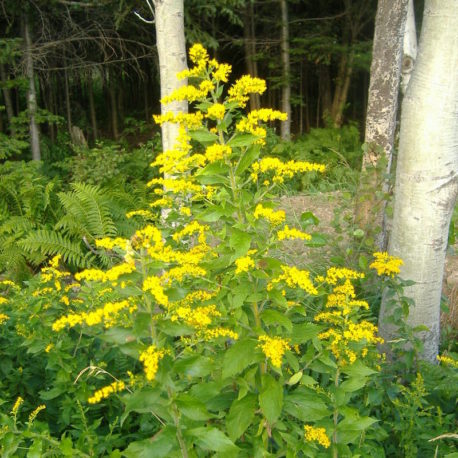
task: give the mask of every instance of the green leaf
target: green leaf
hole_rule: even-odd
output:
[[[188,394],[183,393],[176,399],[176,403],[179,410],[182,414],[191,419],[197,421],[204,421],[214,417],[207,410],[204,404],[197,399],[192,396]]]
[[[193,377],[203,377],[209,374],[213,368],[213,365],[210,359],[199,355],[195,355],[183,358],[177,361],[174,366],[174,372],[177,373],[182,374]]]
[[[317,421],[330,415],[330,411],[324,401],[314,393],[308,392],[311,391],[301,385],[291,393],[285,396],[284,407],[285,412],[304,422],[313,421]]]
[[[249,394],[241,399],[233,402],[226,418],[226,425],[229,436],[233,441],[237,440],[246,430],[250,425],[255,415],[255,411],[257,406],[257,399],[255,394]]]
[[[262,378],[262,390],[259,396],[259,401],[262,412],[270,424],[273,424],[279,417],[283,408],[283,388],[281,384],[268,374],[264,374]]]
[[[259,138],[249,133],[236,133],[226,144],[232,148],[237,147],[243,147],[251,145]]]
[[[261,150],[260,145],[252,145],[243,155],[239,161],[239,162],[236,169],[236,175],[240,175],[259,157],[260,151]]]
[[[367,379],[364,377],[353,377],[348,379],[341,383],[339,387],[342,391],[347,392],[353,392],[358,390],[365,386]]]
[[[231,377],[243,371],[245,368],[262,360],[260,353],[256,351],[257,341],[250,339],[244,339],[238,341],[225,352],[223,363],[222,377],[225,378]]]
[[[320,221],[311,211],[308,211],[301,214],[300,219],[301,222],[303,227],[305,227],[309,225],[318,225]]]
[[[160,390],[158,389],[144,388],[133,393],[128,395],[122,396],[122,400],[125,404],[125,410],[121,418],[121,426],[125,420],[130,412],[145,413],[153,411],[157,405],[160,398]]]
[[[158,433],[151,439],[133,442],[132,441],[122,455],[127,458],[162,458],[167,456],[174,448],[177,450],[176,429],[168,426]]]
[[[363,364],[360,360],[356,360],[353,364],[344,366],[343,365],[342,372],[350,376],[351,377],[366,377],[377,373],[376,371]]]
[[[29,449],[27,454],[27,458],[40,458],[43,456],[42,451],[42,447],[43,443],[41,439],[40,438],[36,438],[33,442],[31,447]]]
[[[323,326],[320,326],[313,323],[303,323],[299,324],[293,325],[293,329],[291,335],[291,345],[299,345],[304,343],[314,338],[324,329]]]
[[[208,145],[217,142],[218,138],[219,137],[215,134],[210,132],[206,129],[202,128],[201,129],[191,130],[188,133],[191,138],[196,141],[204,145]]]
[[[311,235],[311,240],[308,240],[304,241],[304,242],[306,246],[315,247],[319,247],[324,246],[327,244],[327,240],[325,236],[323,234],[313,233]]]
[[[294,385],[298,383],[302,378],[303,377],[303,373],[304,372],[300,371],[290,377],[290,378],[287,382],[288,385]]]
[[[66,387],[61,386],[57,386],[47,391],[45,390],[40,391],[40,398],[43,400],[51,400],[56,398],[67,391]]]
[[[284,327],[288,332],[291,332],[293,328],[293,325],[290,319],[285,316],[285,314],[273,309],[267,309],[261,313],[261,317],[262,321],[268,326],[276,325],[280,325]]]
[[[203,427],[199,428],[196,428],[188,431],[188,434],[196,438],[196,443],[201,449],[219,452],[229,452],[237,450],[238,448],[224,433],[213,427]]]
[[[231,248],[235,251],[234,256],[236,259],[246,254],[250,247],[252,238],[252,235],[246,232],[233,228],[230,236],[229,243]]]

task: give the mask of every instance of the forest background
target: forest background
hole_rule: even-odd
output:
[[[336,356],[331,345],[312,368],[299,366],[289,356],[290,374],[249,374],[260,355],[228,375],[244,377],[249,394],[235,399],[227,393],[217,407],[190,385],[169,396],[170,410],[179,409],[184,438],[173,414],[170,420],[157,404],[156,392],[141,384],[128,395],[99,406],[87,406],[88,394],[101,386],[100,377],[116,368],[140,367],[141,357],[119,343],[122,333],[99,339],[93,332],[79,334],[85,349],[72,366],[64,354],[77,353],[68,340],[51,344],[45,338],[68,296],[52,296],[58,307],[46,318],[48,327],[38,331],[30,326],[46,304],[35,302],[35,311],[13,308],[3,332],[2,387],[6,394],[0,399],[7,408],[2,417],[2,453],[6,456],[55,456],[103,456],[166,456],[173,436],[181,457],[187,447],[199,457],[209,453],[238,455],[234,448],[263,456],[302,453],[306,456],[326,456],[321,427],[331,436],[331,456],[415,456],[456,456],[456,419],[453,407],[456,341],[456,287],[450,286],[450,302],[445,301],[441,344],[444,366],[436,367],[418,361],[421,345],[408,326],[398,331],[397,363],[372,380],[372,367],[359,366],[360,373],[347,373],[340,382],[348,382],[340,395],[330,389],[328,401],[311,402],[312,377],[324,387],[341,373],[328,361]],[[159,63],[151,11],[144,1],[1,1],[0,73],[1,84],[0,136],[0,270],[5,296],[14,305],[26,299],[7,282],[26,283],[40,297],[40,271],[58,280],[57,261],[48,265],[51,256],[59,255],[72,274],[84,268],[112,269],[117,257],[99,250],[96,241],[108,237],[131,238],[152,216],[131,213],[150,206],[151,192],[147,184],[159,176],[150,165],[162,150],[160,132],[151,115],[161,113]],[[266,107],[288,113],[289,122],[271,121],[262,154],[280,159],[327,164],[324,178],[315,173],[297,175],[272,196],[289,196],[289,222],[300,220],[301,230],[319,225],[305,248],[287,244],[277,247],[290,262],[299,252],[299,266],[311,257],[319,274],[328,263],[368,271],[379,233],[362,230],[351,218],[360,181],[377,1],[211,1],[188,0],[183,4],[187,44],[202,43],[213,59],[231,64],[233,80],[247,74],[267,79],[267,91],[250,94],[249,109]],[[303,351],[317,345],[319,330],[312,321],[300,341],[297,317],[291,316],[291,326],[272,311],[261,319],[267,330],[279,326]],[[408,283],[388,277],[382,287],[366,272],[367,281],[357,287],[370,303],[372,316],[377,317],[384,288],[390,286],[401,298]],[[172,371],[201,380],[209,377],[200,360],[179,359]],[[303,446],[284,432],[290,418],[315,424]],[[295,205],[295,196],[312,196],[307,202],[324,202],[324,215],[333,228],[324,230],[313,210]],[[234,231],[229,246],[240,257],[248,241]],[[289,392],[281,422],[273,404],[284,403],[278,387],[284,385]],[[22,397],[31,413],[27,424],[17,419]],[[42,421],[35,421],[38,398],[47,404]],[[397,317],[404,320],[408,314],[408,298],[403,297]],[[421,29],[423,2],[415,2],[417,29]],[[94,348],[106,359],[106,367],[93,365]],[[381,200],[389,201],[393,184],[377,191]],[[94,374],[77,387],[68,388],[79,374]],[[148,338],[133,324],[140,351]],[[252,421],[240,432],[234,424],[246,415]],[[456,214],[449,231],[449,245],[454,245]],[[365,405],[364,413],[341,406],[350,402],[357,406]],[[156,417],[152,420],[141,405],[144,398]],[[211,427],[215,414],[226,426]],[[37,381],[46,372],[46,390]],[[292,389],[299,385],[305,390],[302,397]],[[17,354],[18,347],[28,348],[25,356]],[[365,438],[375,421],[381,423]],[[205,146],[209,139],[195,137]],[[413,349],[404,345],[406,339],[413,343]],[[60,348],[52,355],[50,344]],[[245,347],[254,350],[251,339]],[[298,428],[288,425],[287,433]],[[360,386],[354,380],[363,376]]]

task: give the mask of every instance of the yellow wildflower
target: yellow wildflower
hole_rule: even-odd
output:
[[[151,345],[144,351],[140,355],[139,359],[144,365],[144,369],[147,380],[151,381],[154,380],[156,374],[158,369],[158,365],[159,361],[163,358],[167,351],[157,349],[156,345]]]
[[[267,358],[270,359],[273,366],[279,368],[281,367],[283,355],[290,348],[289,344],[289,340],[278,337],[270,337],[266,335],[262,335],[258,337],[259,346]]]
[[[23,398],[19,396],[16,400],[14,405],[11,411],[11,414],[14,416],[16,416],[18,412],[21,405],[23,404],[24,400]]]
[[[4,297],[0,296],[0,305],[7,303],[9,301]]]
[[[297,286],[312,295],[317,295],[318,293],[310,278],[310,272],[305,270],[301,270],[294,267],[284,266],[283,264],[282,268],[283,274],[274,279],[268,284],[267,289],[270,290],[273,288],[274,284],[284,281],[289,287],[293,288]]]
[[[214,144],[207,147],[205,153],[205,157],[210,164],[216,161],[221,160],[231,155],[232,151],[231,147],[227,145]]]
[[[246,256],[244,256],[235,260],[236,268],[235,274],[239,274],[244,272],[248,272],[249,270],[254,268],[255,266],[254,260],[252,259],[251,255],[257,252],[257,250],[249,250]]]
[[[196,43],[190,48],[189,53],[189,57],[191,61],[195,64],[197,64],[202,61],[206,61],[205,62],[209,59],[207,50],[200,43]]]
[[[452,367],[457,368],[458,368],[458,361],[448,356],[444,355],[439,355],[438,354],[437,359],[439,362]]]
[[[134,211],[133,211],[126,213],[126,217],[129,219],[135,216],[140,216],[144,218],[150,218],[152,217],[152,213],[150,211],[144,210],[136,210]]]
[[[125,389],[125,383],[122,381],[116,381],[96,391],[88,400],[89,404],[94,404],[99,402],[103,399],[108,398],[112,394],[116,393]]]
[[[168,304],[168,298],[165,294],[159,278],[155,276],[150,276],[144,280],[142,290],[145,291],[150,291],[153,296],[156,300],[158,304],[165,306],[169,305]]]
[[[249,75],[245,75],[236,81],[236,83],[228,90],[229,101],[234,101],[238,103],[240,107],[245,107],[247,102],[249,99],[248,93],[249,94],[253,93],[262,94],[266,91],[266,83],[264,79],[254,78]]]
[[[329,448],[331,444],[329,437],[327,435],[325,428],[319,427],[314,427],[310,425],[304,425],[305,435],[304,433],[305,438],[308,442],[312,442],[316,441],[325,448]]]
[[[224,104],[219,103],[215,103],[208,108],[206,117],[218,120],[222,120],[224,118],[225,112],[225,108]]]
[[[373,255],[375,260],[369,267],[377,270],[377,275],[381,276],[386,275],[393,277],[400,272],[400,267],[403,263],[402,259],[390,255],[386,252],[375,252]]]
[[[43,405],[39,405],[36,409],[34,409],[29,416],[29,424],[32,424],[40,411],[44,410],[46,407],[44,404]]]
[[[283,229],[279,231],[278,230],[277,236],[280,241],[286,239],[292,239],[311,240],[311,235],[294,228],[289,229],[288,225],[285,225]]]
[[[228,81],[228,77],[230,74],[232,70],[232,66],[228,64],[222,63],[220,64],[213,60],[209,62],[214,68],[212,74],[213,78],[218,82],[226,82]]]
[[[274,226],[282,224],[285,220],[286,216],[285,212],[282,210],[274,211],[273,209],[264,207],[262,204],[258,204],[255,209],[254,216],[255,219],[264,218],[268,220]]]
[[[5,314],[1,313],[0,314],[0,325],[2,324],[9,319],[9,316]]]

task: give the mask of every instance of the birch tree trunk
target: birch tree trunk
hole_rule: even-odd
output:
[[[376,238],[376,244],[380,250],[384,250],[386,245],[386,233],[384,215],[386,201],[385,196],[387,189],[384,179],[385,172],[390,171],[397,113],[399,86],[401,70],[402,48],[406,17],[409,0],[379,0],[376,17],[370,78],[368,101],[365,130],[365,139],[366,149],[363,156],[362,171],[355,212],[355,220],[358,225]]]
[[[34,70],[31,46],[31,40],[27,15],[24,15],[24,29],[25,55],[26,75],[28,82],[27,101],[27,105],[29,117],[29,127],[32,156],[32,160],[41,160],[40,140],[39,135],[39,129],[35,118],[37,109],[36,90],[34,76]]]
[[[179,81],[176,77],[177,73],[187,68],[185,39],[184,32],[184,9],[183,0],[154,0],[156,32],[156,36],[159,59],[160,75],[161,97],[164,97],[176,89],[188,83],[186,79]],[[164,151],[172,149],[175,144],[178,133],[178,125],[171,123],[164,123],[162,126],[162,143]],[[176,113],[183,112],[187,112],[188,106],[187,101],[176,101],[165,105],[161,104],[161,113],[171,112]]]
[[[256,38],[254,20],[254,12],[253,1],[249,0],[246,4],[243,17],[244,23],[244,39],[245,57],[247,73],[254,77],[258,77],[258,71],[256,57]],[[259,94],[249,94],[250,100],[250,110],[258,110],[261,106]]]
[[[414,4],[413,0],[409,0],[405,30],[403,42],[403,54],[401,76],[401,90],[404,95],[406,92],[415,63],[417,52],[417,40],[415,19]]]
[[[449,224],[458,192],[458,12],[456,0],[426,0],[422,30],[417,59],[402,107],[399,155],[397,166],[393,228],[389,246],[390,254],[401,257],[404,262],[401,271],[401,277],[415,281],[413,286],[406,288],[405,294],[415,301],[408,318],[408,323],[413,326],[424,325],[430,330],[418,334],[425,346],[420,357],[434,363],[438,352],[440,317],[440,299]],[[385,321],[390,313],[384,301],[380,314],[380,330],[382,337],[389,340],[396,335],[396,329]]]
[[[281,12],[282,17],[281,24],[281,45],[282,71],[283,81],[281,103],[281,111],[287,114],[287,120],[281,122],[281,136],[282,140],[290,141],[291,137],[291,104],[290,100],[291,96],[290,70],[289,41],[289,34],[288,11],[287,0],[280,0]]]

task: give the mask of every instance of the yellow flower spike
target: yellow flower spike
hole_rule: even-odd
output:
[[[88,403],[93,404],[97,403],[104,399],[109,397],[110,395],[125,390],[125,383],[122,381],[115,381],[109,385],[105,386],[94,393],[93,396],[88,399]]]
[[[253,215],[255,219],[263,218],[268,220],[272,225],[276,226],[281,224],[285,221],[286,215],[283,210],[274,211],[273,209],[264,207],[262,204],[258,204],[256,207]]]
[[[325,428],[318,427],[314,427],[310,425],[304,425],[304,436],[307,442],[317,442],[325,448],[329,448],[331,444],[329,437],[327,435]]]
[[[206,117],[209,118],[218,120],[222,120],[224,118],[225,112],[225,107],[223,104],[219,103],[215,103],[208,108]]]
[[[289,340],[284,338],[276,337],[270,337],[266,335],[262,335],[258,337],[259,345],[266,357],[271,360],[272,365],[275,367],[280,368],[282,364],[282,359],[285,352],[290,349]]]
[[[11,413],[15,418],[20,408],[24,401],[24,399],[23,398],[19,396],[16,400],[14,405],[11,411]]]
[[[373,253],[375,260],[369,267],[377,271],[377,275],[381,276],[385,275],[393,277],[400,273],[400,267],[403,263],[402,259],[390,255],[386,252],[377,252]]]
[[[195,64],[197,64],[202,61],[207,62],[209,59],[208,53],[206,49],[204,48],[202,44],[198,43],[196,43],[190,48],[189,53],[189,57],[191,61]]]
[[[29,416],[29,424],[32,424],[40,411],[44,410],[46,407],[44,404],[43,405],[39,405]]]
[[[266,84],[265,80],[258,78],[251,77],[250,75],[244,75],[229,89],[228,93],[229,97],[229,101],[233,101],[237,102],[240,107],[245,107],[249,99],[248,94],[254,94],[252,93],[262,94],[266,91]]]
[[[315,286],[314,286],[310,277],[310,272],[305,270],[301,270],[294,267],[285,266],[281,266],[283,274],[273,279],[267,286],[267,290],[271,290],[276,283],[284,282],[291,288],[299,287],[308,293],[314,295],[319,294]]]
[[[9,318],[9,316],[5,314],[1,313],[0,314],[0,325],[7,321]]]
[[[285,225],[283,229],[279,231],[278,230],[277,236],[280,241],[287,239],[292,239],[311,240],[311,235],[294,228],[289,229],[288,225]]]
[[[150,345],[146,350],[141,353],[139,358],[140,362],[143,362],[144,370],[147,380],[152,381],[154,380],[158,369],[158,364],[161,359],[165,356],[166,352],[165,350],[159,349],[154,345]]]

